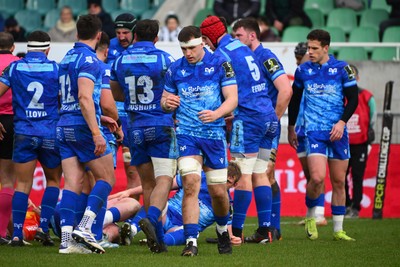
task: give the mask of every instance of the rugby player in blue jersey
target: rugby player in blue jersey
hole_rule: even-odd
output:
[[[224,58],[215,56],[205,49],[199,27],[187,26],[182,29],[178,37],[184,57],[173,63],[166,74],[165,88],[162,101],[162,107],[167,112],[176,111],[177,129],[177,136],[179,151],[178,167],[183,180],[184,195],[182,202],[182,208],[183,222],[186,245],[182,252],[181,256],[194,256],[198,254],[197,241],[199,231],[198,222],[199,216],[198,197],[201,181],[201,170],[205,172],[215,218],[217,224],[216,229],[218,240],[218,250],[220,254],[232,254],[232,249],[227,228],[229,216],[229,200],[226,188],[227,176],[227,145],[225,135],[225,122],[223,117],[231,113],[237,105],[237,88],[235,74],[230,63]]]
[[[104,204],[115,182],[115,176],[111,151],[100,128],[100,93],[103,75],[101,66],[94,49],[101,37],[101,21],[94,15],[81,15],[77,23],[78,41],[62,60],[59,69],[59,83],[61,94],[60,120],[57,125],[57,138],[61,155],[65,181],[65,185],[60,205],[61,228],[62,232],[59,253],[65,254],[74,253],[90,253],[88,252],[105,253],[104,249],[97,243],[90,229],[98,213]],[[88,197],[87,206],[83,216],[76,229],[73,230],[75,216],[76,204],[82,189],[82,183],[85,167],[89,167],[96,180],[95,184]],[[77,242],[82,243],[87,249],[77,244]]]
[[[122,13],[116,17],[114,24],[116,35],[116,37],[110,40],[110,46],[108,51],[107,62],[111,67],[116,58],[120,56],[134,41],[134,35],[136,27],[137,20],[135,16],[129,13]],[[124,103],[120,101],[116,101],[119,117],[121,122],[125,137],[122,141],[117,143],[122,146],[122,153],[124,165],[124,168],[127,180],[127,188],[132,188],[140,185],[140,178],[137,171],[135,166],[130,166],[131,160],[131,154],[129,148],[129,143],[127,129],[127,114],[124,108]],[[133,196],[138,200],[140,196]]]
[[[307,142],[307,160],[310,173],[310,180],[307,184],[306,191],[306,199],[307,213],[305,223],[306,236],[311,240],[318,239],[315,217],[315,211],[320,195],[323,191],[324,180],[326,175],[326,166],[328,162],[330,178],[332,185],[332,199],[331,203],[334,235],[334,240],[354,241],[343,229],[343,221],[345,213],[345,179],[349,156],[349,142],[346,124],[357,107],[358,101],[358,89],[355,75],[352,69],[346,62],[337,60],[329,54],[330,34],[326,31],[318,29],[311,31],[307,36],[309,60],[298,67],[295,74],[295,80],[293,86],[293,96],[289,106],[289,126],[294,127],[297,118],[302,97],[304,92],[304,109],[305,131]],[[293,134],[289,144],[295,148],[298,146],[296,135]]]
[[[147,237],[150,250],[155,253],[166,252],[166,247],[163,241],[163,231],[160,219],[161,212],[164,208],[168,199],[169,192],[172,184],[172,180],[176,173],[176,162],[178,151],[172,113],[165,113],[161,106],[161,99],[164,88],[164,76],[173,59],[171,55],[155,47],[159,26],[157,20],[141,20],[136,24],[135,37],[135,42],[115,60],[112,68],[111,85],[115,100],[124,101],[124,106],[128,116],[128,134],[130,149],[132,157],[131,165],[136,166],[139,173],[144,191],[144,203],[147,214],[146,218],[140,221],[140,225]]]
[[[279,120],[286,110],[292,95],[291,85],[282,64],[273,52],[269,48],[264,48],[260,41],[260,31],[257,20],[253,18],[244,18],[235,23],[233,30],[235,37],[250,48],[255,54],[260,63],[263,73],[266,78],[269,95]],[[271,224],[270,230],[272,239],[268,241],[278,240],[281,238],[280,229],[280,211],[281,203],[279,186],[275,179],[275,164],[280,135],[280,124],[277,132],[277,136],[273,139],[270,156],[268,162],[267,175],[271,185],[272,193]],[[263,242],[264,238],[257,231],[251,236],[245,238],[245,242],[258,243]],[[265,149],[269,148],[262,142],[261,147]]]
[[[234,113],[230,143],[231,154],[242,170],[242,177],[235,190],[233,207],[232,232],[234,236],[242,238],[242,232],[247,210],[251,201],[253,188],[258,216],[258,227],[257,232],[260,242],[271,242],[271,233],[268,228],[271,222],[272,193],[270,183],[266,174],[267,166],[272,145],[272,141],[277,134],[278,120],[268,93],[268,86],[256,56],[249,48],[238,40],[233,38],[228,34],[225,19],[214,16],[209,16],[202,23],[200,27],[205,41],[215,54],[223,57],[232,64],[235,73],[240,73],[237,77],[239,99],[238,106]]]
[[[13,160],[15,164],[14,172],[17,179],[17,184],[12,203],[12,210],[14,231],[11,246],[23,246],[23,226],[28,205],[28,197],[32,187],[34,170],[38,159],[42,166],[46,177],[47,185],[41,204],[42,208],[41,222],[35,238],[47,246],[53,246],[55,242],[50,238],[48,225],[58,199],[59,191],[59,183],[61,175],[61,161],[58,149],[56,145],[56,125],[59,118],[58,111],[58,67],[56,62],[46,59],[50,49],[50,38],[47,33],[40,31],[34,31],[28,36],[27,53],[25,58],[12,63],[4,70],[0,80],[0,97],[12,86],[12,103],[14,111],[14,141]]]
[[[296,152],[302,166],[303,172],[307,182],[311,179],[310,178],[307,162],[306,151],[306,140],[304,128],[303,102],[300,107],[296,122],[295,127],[288,126],[288,137],[289,145],[293,139],[292,135],[295,133],[297,138],[297,143]],[[328,223],[324,216],[325,212],[325,206],[324,208],[325,200],[324,188],[319,197],[318,203],[315,209],[315,217],[317,226],[324,226]],[[295,48],[294,52],[296,60],[296,64],[299,65],[309,60],[309,57],[307,51],[307,42],[300,42]],[[298,224],[301,225],[305,225],[305,220],[301,220]],[[302,102],[304,98],[303,95]]]

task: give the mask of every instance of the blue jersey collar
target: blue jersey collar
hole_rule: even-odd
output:
[[[230,36],[232,35],[226,34],[224,34],[226,35],[222,37],[218,45],[218,47],[220,46],[224,46],[231,42],[234,39]]]
[[[46,54],[43,52],[33,51],[29,51],[25,56],[25,58],[47,58]]]
[[[141,41],[137,42],[129,46],[129,48],[143,47],[147,47],[154,48],[155,46],[153,42],[149,41]]]
[[[74,46],[74,48],[86,48],[90,50],[91,52],[95,53],[95,50],[86,44],[85,44],[81,42],[76,42]]]

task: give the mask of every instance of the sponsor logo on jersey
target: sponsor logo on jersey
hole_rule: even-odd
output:
[[[276,73],[275,72],[280,69],[280,67],[276,59],[272,58],[271,58],[267,60],[262,64],[266,67],[265,68],[269,71],[270,74]]]
[[[214,67],[208,68],[206,66],[205,71],[205,75],[209,75],[214,72]]]
[[[106,76],[110,77],[111,75],[111,70],[110,69],[106,69],[105,72],[105,76]]]
[[[337,68],[330,68],[328,69],[329,75],[335,75],[337,72]]]
[[[91,56],[87,56],[85,59],[85,64],[86,62],[89,63],[93,63],[93,57]]]
[[[185,151],[187,147],[186,146],[185,144],[184,146],[180,146],[179,150],[180,148],[180,151]]]
[[[318,144],[311,144],[311,147],[314,149],[318,148]]]

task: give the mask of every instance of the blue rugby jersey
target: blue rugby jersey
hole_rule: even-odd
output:
[[[170,64],[174,60],[170,54],[156,48],[152,42],[142,41],[134,44],[117,58],[112,67],[111,80],[119,82],[120,85],[124,92],[125,98],[124,106],[129,118],[128,123],[128,127],[157,126],[173,126],[173,119],[171,113],[165,113],[161,108],[161,99],[164,88],[164,76]]]
[[[205,173],[202,171],[201,181],[201,185],[199,193],[198,200],[200,208],[199,221],[199,231],[202,232],[206,228],[214,223],[215,221],[213,214],[212,203],[208,190]],[[178,185],[179,189],[173,197],[168,200],[168,211],[178,218],[182,218],[182,203],[184,191],[183,190],[182,179],[180,175],[176,175],[176,181]]]
[[[236,84],[236,80],[234,72],[230,64],[223,58],[212,54],[205,49],[205,54],[202,60],[194,64],[190,64],[184,56],[172,64],[166,74],[165,86],[165,90],[170,93],[180,96],[180,105],[176,112],[176,117],[178,121],[177,128],[177,134],[185,134],[197,137],[211,139],[217,139],[221,140],[225,139],[225,133],[223,127],[225,124],[223,117],[213,122],[204,124],[198,117],[198,112],[205,110],[216,110],[223,102],[222,87]]]
[[[252,51],[238,40],[233,38],[229,35],[225,35],[220,41],[218,47],[215,51],[215,54],[223,57],[231,63],[236,75],[238,87],[238,106],[234,114],[241,118],[249,118],[253,116],[261,116],[275,113],[269,94],[266,79],[262,74],[258,59]]]
[[[309,61],[302,64],[296,70],[294,83],[297,88],[304,89],[304,109],[305,131],[330,131],[333,125],[339,121],[344,111],[344,88],[356,85],[356,81],[355,76],[347,62],[336,60],[333,55],[330,55],[329,60],[322,65],[317,64]]]
[[[16,133],[20,134],[38,136],[48,136],[55,131],[56,124],[59,118],[58,109],[58,96],[59,92],[58,85],[58,67],[56,62],[49,60],[43,52],[35,52],[29,51],[24,58],[11,63],[4,71],[0,81],[1,82],[12,88],[12,102],[14,113],[14,129]]]
[[[110,39],[110,44],[107,57],[107,64],[109,64],[111,66],[114,62],[126,49],[127,48],[122,47],[119,42],[117,37]]]
[[[275,108],[277,103],[278,91],[273,83],[279,76],[286,74],[282,64],[274,53],[268,48],[264,48],[262,44],[261,44],[253,51],[259,61],[262,68],[263,73],[265,74],[268,91],[269,96],[272,102],[273,107]]]
[[[94,88],[93,97],[98,124],[100,125],[100,119],[101,111],[99,103],[100,101],[100,93],[102,81],[102,70],[100,64],[101,60],[98,60],[94,49],[85,44],[79,42],[75,44],[73,49],[69,50],[59,65],[59,81],[61,93],[61,97],[60,120],[57,126],[85,125],[86,122],[81,112],[78,96],[78,78],[84,77],[94,81]]]

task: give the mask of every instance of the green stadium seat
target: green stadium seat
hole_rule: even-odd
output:
[[[336,8],[329,13],[327,23],[326,25],[329,27],[341,27],[344,31],[348,35],[353,29],[357,27],[357,18],[356,13],[354,10],[347,8]]]
[[[325,21],[324,14],[318,9],[305,9],[305,13],[308,15],[312,22],[313,26],[312,26],[314,29],[324,27],[325,25]]]
[[[130,10],[131,13],[140,18],[143,13],[144,12],[149,9],[150,9],[150,0],[121,0],[120,7],[124,10]]]
[[[259,15],[261,16],[265,15],[265,11],[266,5],[267,0],[260,0],[260,10]]]
[[[206,3],[205,8],[212,9],[213,9],[214,4],[215,0],[206,0]],[[261,0],[261,2],[264,1],[266,0]]]
[[[392,47],[375,47],[372,51],[371,60],[380,61],[392,61],[397,57],[396,53],[396,48]]]
[[[341,47],[338,52],[338,56],[336,57],[340,60],[358,61],[368,60],[368,58],[367,51],[362,47]]]
[[[325,27],[321,29],[328,31],[330,33],[331,39],[331,43],[334,42],[346,42],[346,38],[345,33],[342,28],[338,27]],[[330,49],[331,52],[336,53],[338,52],[339,48],[334,46],[331,46]]]
[[[1,10],[5,10],[9,15],[13,15],[20,10],[23,10],[24,8],[24,0],[0,0],[0,8]]]
[[[5,20],[10,17],[10,13],[5,10],[0,10],[0,13],[3,19]]]
[[[200,25],[205,18],[209,15],[214,15],[214,13],[213,9],[209,9],[205,8],[204,9],[200,9],[197,13],[194,19],[193,25],[194,24],[196,26],[200,26]]]
[[[360,22],[359,26],[366,27],[373,27],[379,30],[379,26],[382,21],[387,19],[389,17],[389,13],[386,10],[382,9],[365,9],[361,14]]]
[[[310,28],[303,26],[290,26],[285,29],[282,36],[282,42],[302,42],[307,39],[306,38],[309,32],[310,32]]]
[[[391,11],[391,6],[387,5],[386,0],[372,0],[370,9],[384,9],[390,13]]]
[[[373,27],[357,27],[351,31],[349,38],[349,42],[379,42],[379,34],[377,29]],[[368,52],[372,52],[373,47],[364,47],[367,51]]]
[[[56,24],[60,17],[60,10],[56,8],[47,12],[45,16],[43,25],[44,27],[49,29],[53,28]]]
[[[111,17],[113,21],[115,21],[116,17],[121,14],[124,13],[129,13],[134,14],[131,11],[119,9],[120,10],[116,10],[112,12],[110,12]]]
[[[34,10],[39,12],[42,16],[52,9],[54,9],[56,6],[55,0],[27,0],[26,5],[26,9],[29,10]]]
[[[306,0],[304,5],[304,9],[319,9],[324,15],[328,15],[334,8],[334,0]]]
[[[83,11],[87,10],[87,1],[77,0],[58,0],[58,4],[57,6],[60,10],[63,6],[67,6],[71,7],[72,10],[74,15],[76,16],[80,14],[82,14]]]
[[[155,8],[159,8],[165,1],[166,0],[153,0],[152,3],[152,7]]]
[[[386,28],[386,29],[383,35],[382,42],[400,42],[400,26],[394,26],[392,27]]]
[[[102,1],[102,6],[105,11],[109,13],[113,12],[115,10],[121,9],[120,8],[119,0],[104,0],[106,1]]]
[[[42,19],[40,13],[36,11],[23,9],[23,10],[18,11],[14,16],[15,18],[21,26],[25,28],[26,32],[29,33],[36,30],[41,30],[42,26]]]
[[[157,12],[158,8],[153,8],[149,9],[143,12],[142,17],[141,15],[141,19],[152,19],[156,12]]]

